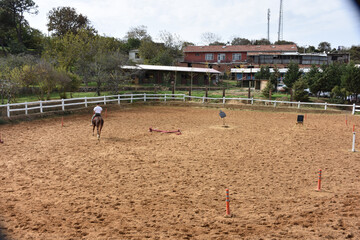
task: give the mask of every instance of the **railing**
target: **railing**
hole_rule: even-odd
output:
[[[324,108],[325,111],[330,107],[352,108],[352,115],[360,111],[360,105],[319,103],[301,102],[296,102],[272,100],[268,100],[249,98],[225,98],[227,97],[217,98],[190,96],[183,94],[148,94],[144,93],[142,94],[129,94],[94,97],[90,97],[66,99],[42,101],[18,103],[7,104],[5,105],[0,105],[0,108],[6,108],[6,114],[9,119],[13,113],[17,112],[17,115],[27,115],[35,113],[42,113],[50,111],[62,111],[69,110],[80,105],[86,107],[92,104],[101,103],[105,105],[108,103],[116,102],[118,104],[125,101],[131,103],[138,101],[148,101],[157,100],[166,102],[167,101],[181,100],[182,101],[190,100],[204,103],[206,102],[210,103],[211,102],[223,104],[230,100],[237,101],[249,104],[263,103],[267,105],[273,105],[274,108],[282,104],[289,104],[289,106],[300,109],[302,105],[311,105]]]

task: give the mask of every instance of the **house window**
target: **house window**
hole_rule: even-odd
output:
[[[218,54],[218,61],[222,61],[225,60],[225,54]]]
[[[135,53],[135,59],[140,59],[140,57],[139,53]]]
[[[213,60],[214,58],[214,54],[206,54],[205,56],[205,60]]]
[[[240,61],[241,59],[241,53],[234,53],[233,56],[233,61]]]
[[[200,53],[195,53],[195,56],[200,56]]]

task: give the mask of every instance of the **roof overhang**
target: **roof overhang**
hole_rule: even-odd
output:
[[[204,73],[218,74],[222,73],[214,69],[208,68],[202,68],[184,67],[170,66],[152,65],[148,65],[138,64],[140,65],[132,66],[121,66],[122,69],[137,70],[149,70],[162,71],[181,72],[185,72]]]

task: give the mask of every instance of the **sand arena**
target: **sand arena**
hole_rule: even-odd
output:
[[[92,135],[90,124],[90,114],[73,115],[64,117],[64,127],[61,127],[61,117],[56,117],[0,126],[4,142],[0,147],[0,235],[5,239],[352,239],[360,239],[360,152],[351,153],[353,124],[360,126],[359,116],[348,116],[348,127],[345,123],[345,115],[307,114],[304,125],[295,125],[297,113],[267,112],[225,109],[227,128],[223,127],[217,108],[174,107],[160,106],[136,106],[108,111],[100,143]],[[230,194],[230,210],[233,217],[225,217],[225,191],[228,187]],[[182,134],[149,132],[149,127],[165,130],[181,130]],[[322,169],[322,191],[317,191],[318,169]],[[356,145],[359,150],[360,135]]]

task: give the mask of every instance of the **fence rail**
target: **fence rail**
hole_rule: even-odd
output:
[[[235,101],[244,102],[250,104],[262,103],[276,107],[281,104],[288,104],[293,107],[301,108],[301,105],[310,105],[322,107],[326,110],[330,107],[340,107],[352,109],[352,115],[360,111],[360,105],[352,104],[339,104],[321,103],[299,102],[282,101],[274,100],[269,100],[249,98],[225,98],[227,97],[217,98],[190,96],[183,94],[147,94],[145,93],[141,94],[128,94],[94,97],[90,97],[66,99],[30,102],[6,104],[4,105],[0,105],[0,108],[6,108],[6,116],[9,118],[16,113],[19,115],[26,115],[34,113],[43,113],[49,111],[61,111],[70,110],[74,106],[83,105],[85,108],[92,104],[101,103],[105,105],[108,103],[116,102],[120,105],[123,101],[132,103],[135,101],[148,101],[157,100],[166,102],[167,101],[174,101],[178,100],[185,101],[199,101],[203,103],[212,101],[216,103],[226,104],[226,102],[231,100]]]

